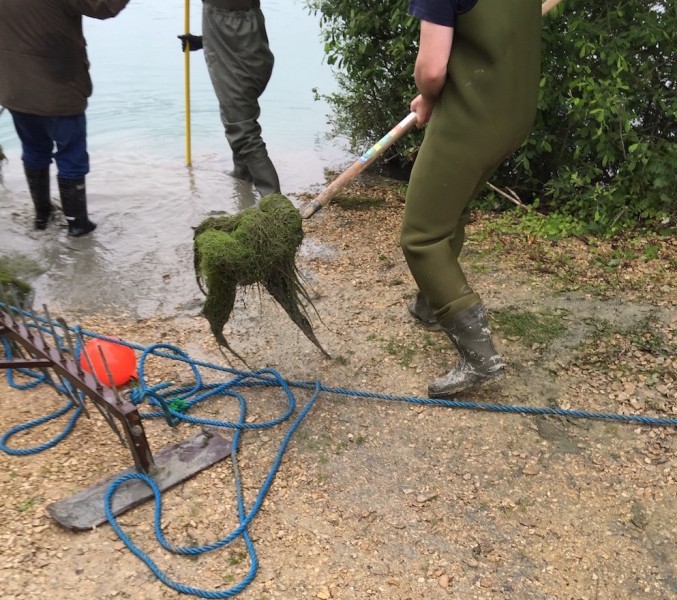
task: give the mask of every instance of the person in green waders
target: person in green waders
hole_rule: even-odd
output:
[[[203,49],[208,70],[220,107],[220,113],[227,141],[232,151],[234,169],[229,174],[241,180],[252,182],[261,197],[274,193],[280,193],[280,184],[277,172],[270,158],[262,136],[262,130],[258,121],[260,114],[259,98],[263,93],[271,77],[274,63],[274,56],[269,46],[264,16],[260,8],[260,0],[203,0],[202,23],[202,36],[188,34],[179,36],[184,51],[187,43],[190,51]]]
[[[536,112],[540,74],[541,0],[409,0],[409,14],[420,19],[420,42],[414,70],[415,82],[420,93],[411,103],[419,127],[427,124],[424,138],[413,168],[407,193],[400,243],[419,292],[409,306],[410,314],[427,323],[437,322],[447,334],[458,351],[461,359],[448,373],[429,384],[429,397],[447,397],[498,379],[504,375],[505,366],[492,341],[485,308],[479,296],[469,285],[458,261],[469,216],[468,206],[502,162],[518,148],[530,132]]]

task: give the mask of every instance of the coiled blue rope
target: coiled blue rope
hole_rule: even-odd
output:
[[[68,400],[65,406],[45,416],[11,428],[0,436],[0,450],[10,455],[19,456],[26,456],[38,453],[53,448],[70,434],[83,411],[82,406],[72,401],[72,396],[77,392],[71,388],[65,388],[69,383],[64,381],[64,385],[53,384],[60,393],[68,393]],[[13,436],[21,432],[31,430],[50,421],[57,419],[76,408],[63,430],[47,442],[34,447],[18,449],[12,448],[7,445],[8,440]],[[15,389],[22,390],[32,389],[43,383],[48,382],[46,374],[29,369],[21,368],[15,370],[29,380],[25,383],[18,383],[14,376],[13,369],[6,370],[8,384]],[[5,337],[0,337],[6,358],[11,359],[12,355],[11,345]]]
[[[320,382],[286,381],[276,370],[264,369],[253,372],[245,372],[207,362],[193,360],[179,348],[168,344],[157,344],[145,347],[74,327],[75,339],[96,338],[122,344],[141,352],[138,364],[138,386],[128,392],[130,401],[138,406],[146,404],[154,410],[140,414],[145,419],[164,418],[171,427],[181,422],[234,430],[231,459],[237,498],[238,526],[220,540],[207,545],[184,547],[171,544],[162,533],[162,494],[152,478],[142,473],[127,474],[115,480],[109,488],[104,499],[106,516],[117,535],[138,558],[143,561],[161,582],[178,592],[210,599],[228,598],[236,595],[245,589],[255,577],[258,569],[258,559],[247,528],[257,515],[269,490],[293,435],[322,393],[368,399],[404,402],[422,405],[530,415],[547,415],[637,423],[650,426],[677,426],[677,419],[573,410],[545,407],[516,406],[392,395],[323,386]],[[119,487],[131,480],[139,480],[151,488],[155,503],[155,534],[161,547],[176,554],[194,556],[220,549],[241,537],[247,548],[250,564],[248,572],[240,582],[226,590],[210,591],[184,585],[173,580],[160,570],[153,560],[135,545],[121,528],[112,510],[113,499]],[[296,401],[291,388],[312,391],[312,397],[299,412],[282,440],[274,461],[255,500],[249,509],[245,506],[240,471],[236,460],[242,431],[275,427],[290,419],[296,410]],[[0,449],[12,455],[32,454],[53,447],[73,430],[83,410],[71,400],[67,406],[47,416],[11,429],[0,438]],[[288,406],[278,417],[259,423],[246,423],[247,403],[237,389],[250,387],[273,387],[283,390]],[[195,379],[194,384],[176,387],[172,383],[164,382],[151,386],[146,383],[146,362],[153,357],[179,361],[189,365]],[[9,449],[5,443],[13,435],[62,416],[75,409],[63,431],[48,443],[25,450]],[[235,398],[239,405],[239,416],[234,422],[196,417],[188,414],[191,408],[206,400],[222,396]],[[17,384],[8,369],[8,382],[19,389],[27,389],[49,381],[41,374],[21,368],[22,375],[34,379],[27,384]],[[200,369],[210,369],[229,375],[229,380],[217,383],[204,383]],[[11,359],[11,346],[2,339],[6,356]],[[78,345],[75,360],[79,360],[81,349]]]
[[[272,484],[288,446],[295,432],[310,410],[319,396],[320,389],[319,382],[313,395],[300,412],[285,435],[279,447],[272,465],[250,510],[245,507],[240,473],[237,460],[241,432],[251,426],[245,423],[246,413],[246,402],[241,395],[231,391],[227,393],[237,398],[240,405],[240,414],[237,422],[228,424],[235,429],[231,459],[236,489],[239,525],[226,536],[211,544],[200,546],[180,547],[168,542],[162,530],[162,505],[161,492],[152,478],[143,474],[135,473],[122,476],[113,482],[107,492],[104,501],[106,515],[113,529],[130,550],[145,563],[161,582],[178,592],[210,599],[228,598],[236,595],[245,589],[254,579],[258,570],[258,561],[255,549],[247,529],[250,523],[255,519]],[[150,487],[154,495],[155,507],[154,528],[156,537],[163,548],[176,554],[196,556],[222,548],[240,537],[244,540],[250,559],[249,571],[239,583],[225,590],[211,591],[184,585],[173,580],[164,573],[147,554],[140,550],[121,528],[112,510],[112,500],[118,487],[131,479],[139,479]],[[294,406],[294,398],[284,380],[272,370],[263,370],[250,375],[253,379],[266,372],[277,378],[281,388],[287,393],[290,407]]]

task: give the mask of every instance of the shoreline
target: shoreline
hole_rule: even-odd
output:
[[[348,600],[467,600],[626,597],[648,600],[670,598],[677,588],[674,545],[677,484],[675,477],[675,428],[641,426],[547,416],[506,415],[323,394],[293,436],[261,512],[250,528],[260,564],[257,576],[238,597],[244,600],[318,598]],[[650,239],[614,247],[614,242],[544,241],[505,232],[493,216],[478,213],[470,226],[462,263],[488,308],[498,347],[508,363],[507,379],[462,400],[676,417],[677,305],[669,274],[677,258],[677,247],[671,239]],[[269,368],[294,381],[320,380],[324,386],[399,396],[423,397],[428,381],[446,370],[456,356],[442,333],[419,326],[407,315],[406,302],[416,291],[396,241],[403,203],[398,185],[371,192],[373,203],[365,186],[356,182],[343,191],[351,201],[332,203],[304,223],[305,245],[297,260],[319,314],[311,315],[316,335],[333,357],[327,360],[266,294],[250,290],[239,295],[225,335],[253,369]],[[98,413],[81,420],[72,434],[52,450],[27,457],[0,455],[2,568],[6,581],[3,600],[96,598],[175,599],[187,597],[162,585],[122,544],[107,525],[76,534],[63,530],[46,515],[45,507],[129,466],[129,457]],[[218,540],[238,524],[230,462],[224,461],[163,494],[163,532],[174,543],[192,545]],[[246,548],[240,541],[192,561],[158,550],[152,529],[153,505],[147,502],[119,518],[121,525],[175,580],[202,588],[222,591],[245,578],[249,566]],[[104,314],[80,316],[88,329],[145,345],[161,342],[178,346],[193,358],[226,365],[197,307],[179,316],[138,319]],[[245,433],[238,458],[244,476],[246,504],[251,507],[287,430],[289,425]],[[61,404],[42,390],[14,391],[2,379],[0,390],[8,409],[0,417],[0,433]],[[285,404],[275,392],[247,393],[251,423],[264,422]],[[149,383],[189,384],[193,375],[186,366],[158,361],[149,366]],[[173,429],[157,419],[146,428],[153,450],[188,437],[194,429],[186,423]],[[237,414],[237,407],[223,398],[204,406],[197,414],[220,419]],[[59,427],[49,424],[37,434],[13,437],[14,445],[42,441]],[[298,392],[299,409],[310,398]]]

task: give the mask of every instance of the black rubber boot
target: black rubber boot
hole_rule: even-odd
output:
[[[252,176],[254,185],[261,197],[264,197],[271,194],[280,193],[280,184],[277,172],[272,162],[268,156],[254,160],[247,161],[248,169]]]
[[[446,332],[459,353],[460,357],[459,361],[452,370],[444,376],[435,380],[429,385],[428,392],[429,397],[449,397],[466,390],[480,386],[501,379],[504,375],[505,365],[493,344],[485,309],[482,303],[478,303],[451,316],[438,321],[442,329]]]
[[[74,237],[79,237],[87,234],[91,232],[96,228],[96,224],[90,221],[88,217],[87,208],[85,178],[74,180],[65,180],[58,177],[58,182],[63,211],[68,223],[68,235]]]
[[[24,166],[25,174],[35,209],[34,227],[38,230],[45,230],[52,216],[54,209],[50,197],[50,176],[49,167],[41,169],[34,169]]]
[[[416,297],[409,302],[407,307],[409,312],[415,319],[428,326],[437,325],[437,320],[425,297],[419,290]]]

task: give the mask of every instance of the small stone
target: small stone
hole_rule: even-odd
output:
[[[421,494],[417,496],[416,501],[419,503],[425,503],[437,497],[438,494],[435,492],[427,492]]]

